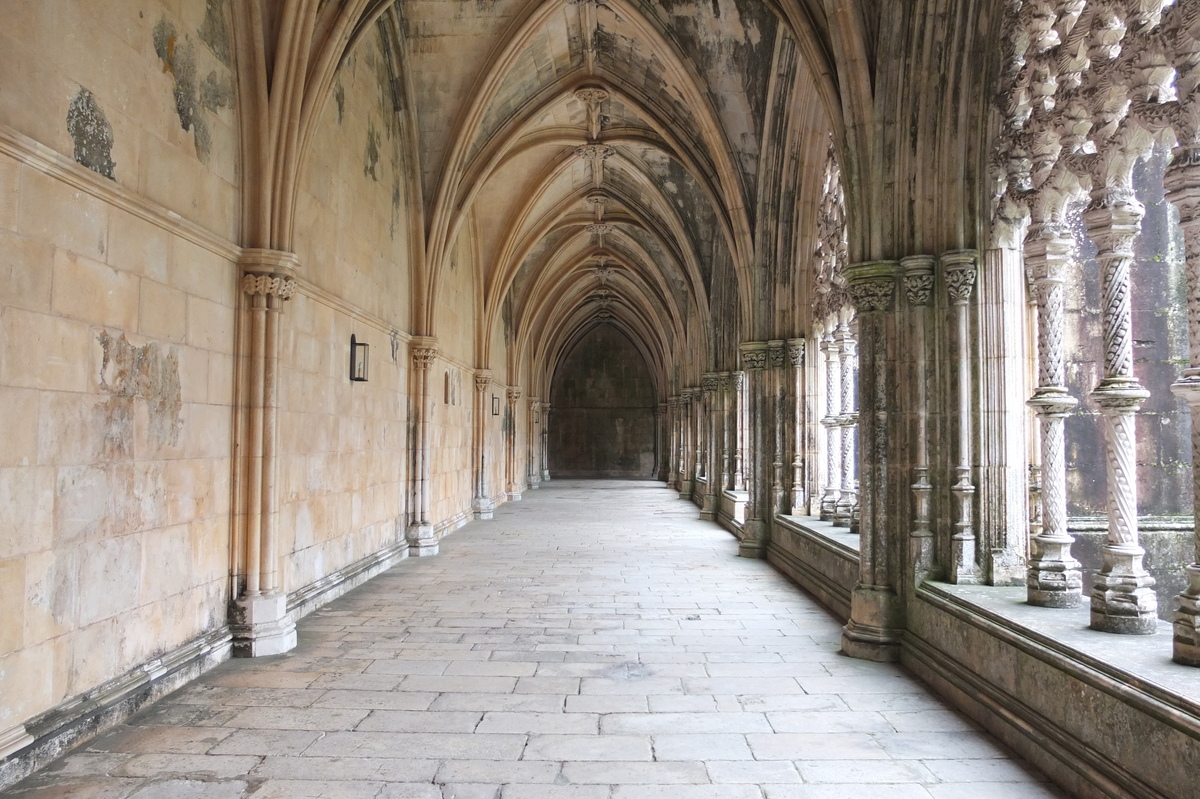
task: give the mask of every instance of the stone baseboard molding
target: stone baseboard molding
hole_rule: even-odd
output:
[[[64,702],[27,722],[23,727],[32,741],[0,762],[0,790],[12,785],[61,756],[68,750],[90,740],[127,719],[146,705],[174,691],[231,657],[231,630],[224,625],[161,656],[145,662],[117,678]]]
[[[294,623],[320,607],[336,599],[407,558],[409,554],[409,543],[405,540],[376,552],[305,586],[288,595],[287,608],[289,619]]]

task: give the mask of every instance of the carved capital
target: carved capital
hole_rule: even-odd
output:
[[[802,338],[787,339],[787,354],[789,365],[794,368],[803,368],[804,363],[806,340]]]
[[[977,277],[977,266],[978,252],[973,250],[955,250],[943,254],[941,260],[950,301],[952,305],[963,305],[969,303]]]
[[[893,261],[871,261],[849,265],[845,271],[848,293],[858,313],[886,312],[892,310],[898,262]]]
[[[744,370],[751,371],[763,370],[767,367],[768,347],[767,342],[747,342],[740,345],[739,350],[741,364]]]
[[[519,387],[508,387],[506,390],[506,397],[509,405],[516,405],[522,396],[522,389]]]
[[[484,370],[480,369],[475,371],[474,377],[476,389],[478,393],[485,393],[493,382],[493,376],[490,370]]]
[[[771,369],[782,369],[787,363],[787,351],[785,342],[782,340],[772,340],[767,342],[768,346],[768,363]]]
[[[720,372],[718,375],[718,386],[720,391],[725,392],[731,391],[734,387],[734,383],[731,372]]]
[[[266,296],[273,296],[282,301],[290,300],[296,292],[296,281],[290,277],[273,275],[251,274],[244,274],[242,280],[241,287],[244,293],[251,296],[261,295]]]
[[[934,284],[934,270],[935,258],[930,255],[914,255],[901,259],[905,292],[910,305],[921,307],[927,306],[930,301]]]
[[[713,393],[717,391],[719,387],[719,373],[703,373],[701,380],[701,388],[704,393]]]

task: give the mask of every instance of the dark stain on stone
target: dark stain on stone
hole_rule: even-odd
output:
[[[215,71],[211,71],[200,86],[199,103],[205,109],[216,112],[222,108],[231,107],[233,100],[233,87],[230,81],[220,79]]]
[[[224,5],[223,0],[206,0],[206,10],[205,17],[197,33],[200,38],[220,61],[228,67],[233,68],[233,63],[227,25],[224,13]]]
[[[74,160],[87,168],[110,179],[115,179],[115,165],[110,154],[114,143],[112,128],[105,115],[97,103],[94,96],[88,89],[81,87],[69,105],[66,120],[68,132],[74,144]]]
[[[333,94],[337,109],[337,121],[340,126],[344,120],[345,100],[345,90],[340,81],[335,83],[333,90]]]
[[[221,78],[212,70],[201,82],[198,78],[194,45],[188,37],[180,38],[174,26],[164,18],[156,26],[153,33],[155,50],[163,65],[163,71],[171,75],[174,83],[173,94],[177,114],[183,130],[192,132],[197,154],[202,162],[207,162],[212,146],[212,137],[208,123],[200,109],[214,113],[233,104],[233,88],[230,80]]]
[[[159,446],[177,445],[182,422],[182,401],[178,357],[174,350],[164,351],[154,342],[138,347],[129,343],[123,333],[117,338],[103,330],[98,337],[103,353],[98,389],[111,397],[100,407],[106,450],[128,455],[131,451],[133,438],[133,411],[137,401],[144,401],[148,412],[150,441]]]
[[[380,154],[379,149],[380,140],[378,132],[372,124],[368,129],[367,142],[364,163],[364,175],[369,176],[373,181],[378,181],[377,168]]]

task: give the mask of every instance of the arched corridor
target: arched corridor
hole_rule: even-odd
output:
[[[316,753],[360,735],[408,735],[372,725],[472,725],[424,735],[496,735],[497,753],[534,762],[543,731],[500,731],[512,710],[451,709],[433,685],[556,686],[586,706],[591,688],[664,686],[666,699],[550,714],[568,726],[593,713],[597,740],[613,737],[647,774],[718,780],[704,756],[676,771],[663,735],[712,735],[721,754],[793,763],[798,797],[838,793],[805,748],[854,740],[836,777],[918,776],[902,793],[948,794],[955,779],[989,782],[986,764],[944,773],[927,751],[974,734],[898,727],[903,711],[852,699],[872,685],[924,686],[1069,794],[1087,799],[1195,799],[1200,771],[1200,410],[1200,0],[0,0],[0,787],[69,775],[103,736],[158,700],[187,727],[240,729],[207,749],[237,772],[195,792],[258,787],[256,740],[297,740]],[[378,687],[381,703],[428,692],[428,706],[324,708],[332,677],[286,667],[328,659]],[[703,718],[744,720],[754,729],[695,732],[650,730],[698,696],[764,696],[758,710],[720,700]],[[389,610],[378,641],[329,625],[366,596]],[[505,661],[528,621],[562,661]],[[262,711],[239,705],[260,688],[217,683],[259,673],[304,683],[266,692]],[[423,763],[427,794],[458,738],[402,756]],[[248,723],[313,719],[345,729],[253,731]],[[799,727],[863,718],[879,729],[803,733]],[[724,627],[757,621],[722,663]],[[793,706],[836,684],[836,710]],[[575,767],[554,771],[550,794],[574,792]],[[694,612],[649,603],[652,596],[696,596]],[[566,479],[629,479],[625,490],[562,483]],[[823,631],[803,655],[790,638],[809,627]],[[178,696],[219,698],[192,716]],[[406,661],[436,673],[386,674]],[[441,642],[463,657],[425,657]]]
[[[499,508],[492,524],[472,523],[446,542],[438,558],[406,561],[300,622],[297,649],[278,657],[230,660],[10,792],[5,797],[333,799],[666,799],[1036,799],[1061,796],[987,734],[943,704],[897,666],[853,660],[839,654],[840,623],[761,560],[738,559],[734,538],[654,482],[556,481],[526,500]]]

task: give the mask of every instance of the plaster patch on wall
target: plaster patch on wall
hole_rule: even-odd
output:
[[[176,111],[183,130],[192,132],[197,154],[201,161],[207,163],[212,147],[211,134],[208,123],[200,109],[215,113],[223,108],[232,106],[233,88],[229,80],[220,78],[215,71],[210,71],[203,81],[199,81],[194,47],[189,37],[180,38],[174,26],[164,18],[156,26],[153,33],[155,51],[163,65],[163,71],[171,75],[174,83],[173,93]]]
[[[74,144],[74,159],[81,165],[110,179],[115,179],[115,164],[111,157],[113,142],[112,128],[94,96],[87,88],[81,87],[70,103],[66,118],[67,130]]]
[[[182,403],[178,356],[173,349],[164,352],[154,341],[138,348],[129,343],[123,333],[117,339],[104,330],[98,338],[103,354],[99,378],[99,390],[112,396],[101,408],[101,421],[106,444],[124,450],[132,447],[133,431],[133,410],[136,399],[145,401],[148,412],[150,440],[157,446],[177,445],[182,424]]]

